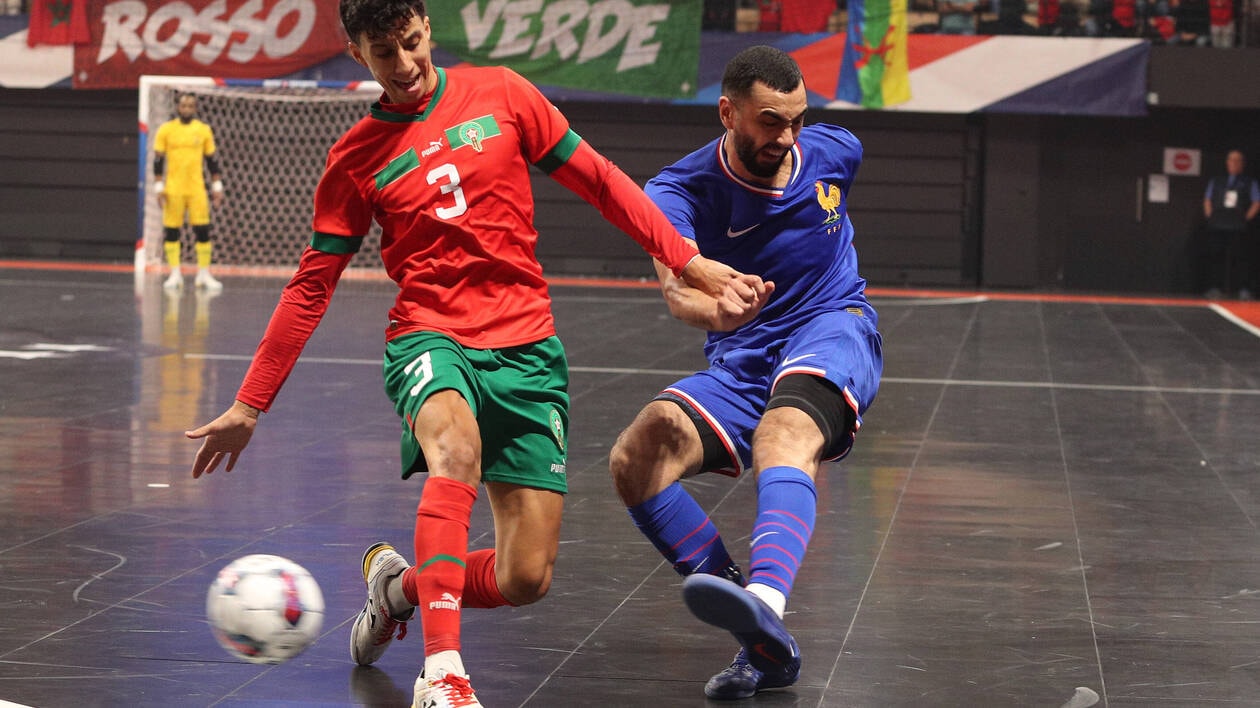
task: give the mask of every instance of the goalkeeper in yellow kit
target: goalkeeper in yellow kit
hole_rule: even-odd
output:
[[[197,119],[197,98],[191,94],[182,94],[177,105],[177,118],[167,121],[158,128],[154,142],[154,189],[163,212],[164,248],[170,274],[164,283],[164,289],[177,291],[182,289],[180,232],[186,218],[195,236],[195,250],[198,269],[194,285],[211,293],[221,292],[222,284],[209,273],[212,247],[210,239],[210,197],[207,193],[204,172],[207,168],[211,178],[210,192],[216,207],[223,202],[224,192],[213,133],[209,125]]]

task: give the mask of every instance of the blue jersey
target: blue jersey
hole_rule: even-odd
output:
[[[667,168],[646,184],[645,191],[683,235],[694,240],[702,255],[775,283],[776,289],[756,319],[731,332],[710,332],[705,347],[706,358],[713,363],[730,350],[740,348],[763,349],[784,338],[821,312],[859,308],[874,328],[877,316],[864,295],[865,280],[859,276],[853,240],[854,231],[846,210],[847,196],[862,158],[862,145],[852,133],[838,126],[819,124],[804,127],[791,151],[793,171],[788,185],[776,190],[739,178],[728,162],[722,136]]]

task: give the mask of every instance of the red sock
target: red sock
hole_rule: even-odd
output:
[[[465,583],[468,534],[472,509],[477,496],[476,487],[446,478],[430,477],[426,482],[418,508],[415,535],[416,562],[413,570],[403,574],[404,595],[418,607],[427,656],[443,650],[460,650],[460,611]]]
[[[503,596],[498,588],[495,569],[496,552],[492,549],[483,549],[471,552],[467,556],[467,564],[465,580],[463,606],[467,608],[490,608],[511,605]]]

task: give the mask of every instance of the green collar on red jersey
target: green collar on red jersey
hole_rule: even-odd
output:
[[[414,122],[426,120],[439,102],[447,85],[447,75],[442,67],[434,67],[438,78],[437,85],[425,109],[419,113],[399,113],[385,110],[379,101],[372,104],[370,111],[372,117],[381,120],[389,122]]]

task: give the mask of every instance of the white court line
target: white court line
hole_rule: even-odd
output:
[[[1005,380],[965,380],[895,377],[882,377],[881,384],[1029,388],[1128,392],[1139,393],[1176,393],[1200,395],[1260,395],[1259,389],[1148,386]],[[667,376],[683,377],[693,374],[695,370],[686,370],[571,366],[568,371],[579,373]],[[302,357],[299,362],[345,365],[367,365],[380,366],[380,360],[351,359],[320,357]],[[185,354],[185,358],[211,360],[250,361],[253,357],[241,355]]]
[[[1055,382],[984,380],[960,380],[883,377],[880,383],[985,387],[1007,387],[1082,390],[1111,391],[1145,393],[1180,393],[1202,395],[1260,395],[1260,389],[1210,388],[1120,385],[1106,384],[1084,384]]]
[[[304,357],[299,358],[299,362],[345,365],[372,365],[379,366],[383,363],[381,359],[355,359],[320,357]],[[252,361],[253,357],[244,355],[231,355],[184,353],[183,358],[202,360],[231,361]]]
[[[1260,337],[1260,328],[1240,318],[1226,308],[1216,303],[1208,305],[1214,312],[1255,336]]]

